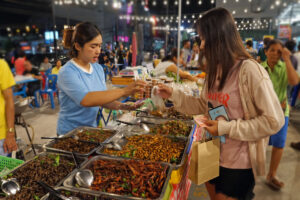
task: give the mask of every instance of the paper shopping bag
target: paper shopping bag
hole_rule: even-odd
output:
[[[219,169],[220,147],[220,140],[221,139],[217,138],[209,141],[201,142],[194,142],[192,145],[192,152],[190,164],[190,169],[188,175],[189,179],[195,184],[199,185],[219,176]]]

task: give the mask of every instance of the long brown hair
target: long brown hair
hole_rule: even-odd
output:
[[[223,89],[226,80],[231,68],[234,66],[236,59],[244,59],[251,58],[245,48],[238,32],[233,18],[229,11],[223,8],[215,8],[210,10],[201,18],[197,20],[196,24],[197,30],[201,38],[201,39],[205,40],[204,55],[207,61],[207,70],[208,76],[206,82],[208,85],[209,92],[214,86],[216,79],[216,75],[220,69],[222,73],[219,87],[218,88],[219,91]]]
[[[99,35],[101,35],[101,31],[98,28],[98,27],[93,24],[89,22],[83,22],[76,25],[75,28],[70,28],[64,29],[63,40],[63,44],[65,48],[70,49],[69,53],[71,58],[77,57],[78,56],[78,52],[75,47],[75,43],[78,43],[83,48],[84,44],[92,40]]]

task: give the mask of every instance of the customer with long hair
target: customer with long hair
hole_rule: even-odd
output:
[[[137,81],[125,88],[120,89],[108,90],[106,89],[105,76],[102,67],[97,62],[99,56],[102,43],[102,38],[100,30],[94,25],[88,22],[84,22],[76,25],[75,29],[66,29],[64,32],[63,42],[65,47],[70,49],[70,55],[72,59],[65,64],[60,71],[58,77],[58,83],[60,103],[60,107],[57,130],[58,135],[66,134],[68,132],[80,126],[97,126],[96,121],[96,117],[100,106],[110,109],[118,110],[119,109],[125,110],[132,109],[136,109],[139,105],[132,106],[127,104],[123,104],[117,101],[121,97],[130,95],[141,90],[139,86],[144,86],[144,82],[140,81]]]
[[[280,104],[273,88],[272,83],[265,69],[249,56],[244,47],[233,18],[229,11],[223,8],[217,8],[209,11],[200,19],[197,22],[197,30],[201,40],[201,44],[200,48],[203,52],[207,63],[207,74],[205,84],[199,99],[188,95],[187,96],[179,90],[168,87],[164,85],[160,85],[157,92],[161,97],[170,99],[177,110],[184,113],[193,115],[200,114],[207,114],[209,105],[213,107],[224,106],[228,114],[230,121],[222,120],[221,121],[211,120],[207,121],[207,131],[214,136],[220,136],[225,135],[226,138],[225,143],[221,143],[220,150],[220,176],[206,183],[206,186],[211,199],[215,200],[232,199],[246,200],[253,199],[254,195],[253,191],[255,184],[255,175],[265,175],[265,149],[270,135],[275,133],[280,130],[284,123],[284,116],[281,110]]]

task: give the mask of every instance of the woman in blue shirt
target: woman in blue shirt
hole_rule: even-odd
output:
[[[117,101],[121,97],[129,95],[139,91],[145,83],[141,81],[137,81],[125,88],[121,89],[106,90],[105,77],[102,67],[97,62],[100,53],[102,42],[102,38],[100,30],[94,25],[88,22],[77,24],[75,29],[65,29],[63,39],[64,47],[70,49],[70,55],[72,59],[66,63],[59,73],[58,78],[58,82],[60,105],[60,109],[57,130],[58,135],[62,135],[80,126],[87,126],[96,127],[96,117],[98,112],[99,106],[110,109],[119,109],[126,110],[135,109],[140,105],[131,106],[127,104],[123,104]]]

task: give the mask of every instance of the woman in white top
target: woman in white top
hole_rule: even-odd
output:
[[[177,60],[177,49],[175,48],[173,48],[171,52],[171,54],[167,55],[162,61],[162,62],[158,64],[154,70],[154,75],[158,77],[160,76],[167,75],[168,72],[172,72],[177,74],[178,67],[176,66]],[[185,72],[179,69],[179,74],[180,78],[185,79],[187,79],[192,81],[196,81],[199,80],[195,77],[194,77],[187,72]]]

